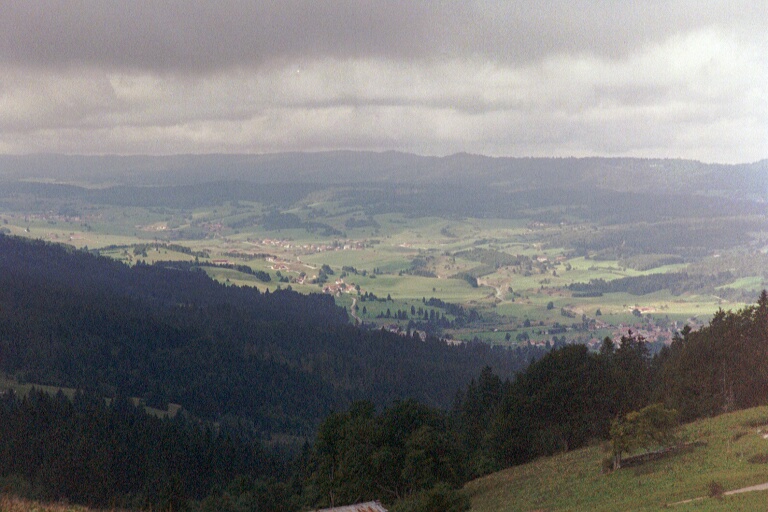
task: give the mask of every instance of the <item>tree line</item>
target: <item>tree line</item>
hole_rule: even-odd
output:
[[[732,282],[735,277],[730,271],[723,271],[712,274],[680,272],[656,273],[638,276],[629,276],[607,281],[601,278],[597,279],[592,279],[587,283],[573,283],[566,286],[578,297],[592,297],[601,296],[605,293],[619,293],[623,292],[635,295],[644,295],[667,289],[674,295],[680,295],[684,293],[712,289],[718,286]]]

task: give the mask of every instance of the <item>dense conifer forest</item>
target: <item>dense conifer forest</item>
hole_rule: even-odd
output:
[[[22,399],[9,391],[0,398],[0,473],[4,490],[46,500],[65,500],[103,507],[112,506],[139,508],[151,507],[179,510],[190,500],[200,500],[234,481],[234,477],[251,482],[285,477],[286,465],[275,456],[264,451],[258,442],[243,436],[234,425],[225,424],[216,430],[180,415],[172,420],[163,420],[132,404],[125,396],[119,395],[108,402],[91,391],[78,392],[71,401],[61,393],[54,396],[40,391],[34,391]],[[271,493],[279,492],[279,486],[273,486]],[[259,504],[268,507],[268,501]]]

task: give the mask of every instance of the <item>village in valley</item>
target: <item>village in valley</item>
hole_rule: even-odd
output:
[[[72,204],[59,208],[67,213],[6,213],[3,217],[6,232],[67,243],[134,264],[178,259],[196,261],[213,277],[229,284],[254,286],[265,291],[284,287],[305,293],[332,294],[339,305],[347,309],[352,322],[370,328],[382,328],[405,335],[437,335],[452,343],[478,341],[514,347],[521,344],[546,349],[564,343],[582,343],[597,351],[606,336],[616,340],[633,332],[657,347],[669,344],[685,325],[694,330],[705,323],[715,311],[737,306],[721,297],[698,294],[675,295],[663,290],[638,296],[630,293],[580,294],[570,288],[593,279],[624,279],[659,272],[678,272],[687,265],[677,264],[647,271],[635,271],[624,262],[589,258],[541,242],[559,233],[578,232],[581,228],[573,224],[529,222],[515,229],[479,219],[422,221],[389,215],[371,218],[372,228],[347,229],[347,237],[323,237],[315,230],[297,229],[269,230],[255,221],[248,225],[231,221],[248,215],[246,202],[206,211],[165,212],[166,220],[149,210],[120,213],[113,209],[92,207],[80,215]],[[344,228],[345,216],[335,217],[331,212],[324,218],[312,213],[311,219]],[[333,211],[332,204],[293,212]],[[260,272],[261,280],[241,271]],[[130,220],[143,218],[150,222],[135,224]]]

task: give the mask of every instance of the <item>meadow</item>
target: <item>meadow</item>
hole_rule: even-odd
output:
[[[682,426],[679,433],[680,439],[691,444],[691,448],[661,459],[607,473],[602,470],[602,461],[610,455],[607,441],[587,448],[540,459],[528,464],[507,469],[468,483],[464,488],[471,496],[473,512],[496,512],[530,510],[610,511],[615,510],[652,510],[669,509],[685,511],[763,510],[768,504],[768,493],[764,491],[721,496],[712,490],[719,489],[726,492],[768,482],[768,408],[760,407],[706,419]]]

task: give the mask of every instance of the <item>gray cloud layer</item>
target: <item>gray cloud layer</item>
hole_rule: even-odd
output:
[[[346,59],[441,60],[447,58],[482,58],[500,62],[530,62],[552,54],[591,54],[617,59],[652,41],[661,41],[676,33],[716,26],[734,33],[766,30],[768,10],[764,2],[663,2],[659,1],[629,2],[572,0],[544,2],[500,2],[326,1],[289,1],[133,0],[129,2],[82,1],[3,1],[0,25],[3,34],[0,57],[7,64],[51,66],[91,66],[159,72],[176,71],[198,73],[235,66],[251,67],[286,59]]]
[[[612,155],[682,157],[714,161],[748,161],[768,157],[768,3],[580,0],[550,2],[272,1],[8,1],[0,0],[0,152],[58,151],[80,153],[266,152],[287,150],[358,149],[397,149],[437,155],[463,151],[503,155]]]

